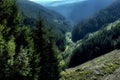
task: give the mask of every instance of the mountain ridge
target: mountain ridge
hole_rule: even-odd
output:
[[[85,0],[53,0],[49,1],[51,0],[47,1],[41,1],[29,0],[34,2],[40,4],[46,7],[48,7],[55,6],[53,7],[58,6],[65,5],[69,4],[76,3],[84,1],[87,1]]]
[[[89,33],[95,32],[96,31],[103,27],[105,27],[106,24],[113,22],[118,19],[119,19],[120,15],[119,13],[120,9],[120,5],[119,7],[120,3],[120,1],[118,0],[106,8],[99,11],[100,12],[95,15],[87,19],[83,20],[76,25],[73,29],[72,34],[72,39],[75,43],[77,40],[83,39],[82,38]]]
[[[77,24],[79,22],[83,19],[90,18],[88,17],[92,16],[99,11],[99,10],[104,8],[111,4],[111,3],[115,1],[116,0],[96,0],[98,1],[94,0],[86,0],[88,1],[85,0],[85,1],[74,3],[66,5],[62,5],[53,7],[47,7],[47,8],[55,11],[61,14],[66,17],[66,18],[72,22],[74,23],[72,24]]]
[[[58,13],[48,9],[43,6],[42,6],[39,4],[26,0],[17,0],[17,5],[18,3],[19,8],[22,12],[25,17],[30,18],[31,18],[37,21],[38,19],[39,21],[39,17],[42,18],[45,23],[50,24],[52,24],[53,25],[54,27],[62,29],[63,28],[60,28],[59,24],[60,25],[64,27],[64,28],[64,30],[62,31],[68,30],[69,31],[71,27],[71,26],[70,22],[66,20],[63,16]],[[56,24],[54,26],[52,23]],[[65,27],[63,26],[67,26]]]

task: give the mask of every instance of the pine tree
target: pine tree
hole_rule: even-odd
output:
[[[34,45],[33,40],[31,36],[31,31],[28,27],[23,25],[23,19],[20,12],[19,11],[16,5],[16,0],[0,0],[0,39],[0,62],[3,62],[1,63],[0,64],[0,80],[25,80],[31,76],[31,66],[32,57],[34,50]]]
[[[51,31],[49,31],[51,30],[44,27],[46,26],[42,24],[42,21],[40,21],[37,26],[37,29],[35,31],[35,45],[36,51],[38,56],[36,56],[40,59],[36,59],[39,61],[35,64],[37,64],[37,69],[41,70],[38,72],[38,80],[58,80],[59,78],[59,66],[58,68],[59,62],[57,56],[57,49],[55,45],[55,42],[54,37]]]

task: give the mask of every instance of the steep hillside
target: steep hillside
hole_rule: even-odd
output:
[[[114,21],[120,18],[120,12],[119,14],[120,10],[120,1],[118,0],[116,0],[118,1],[114,3],[107,8],[102,10],[94,16],[88,19],[82,21],[74,27],[74,28],[72,32],[72,38],[74,42],[75,40],[75,42],[80,39],[81,39],[87,34],[91,32],[97,31],[98,30],[102,27],[105,27],[103,26]]]
[[[87,61],[99,56],[111,51],[115,49],[119,49],[120,47],[120,20],[118,20],[114,22],[109,24],[105,27],[100,30],[93,33],[88,34],[88,35],[78,42],[76,43],[76,47],[73,52],[69,65],[69,67],[73,67],[81,64]]]
[[[42,18],[44,21],[46,25],[47,22],[48,25],[52,25],[51,26],[64,32],[69,31],[71,28],[71,24],[61,15],[53,11],[49,10],[42,6],[33,2],[26,0],[17,0],[17,3],[20,9],[25,17],[28,18],[26,22],[28,21],[29,23],[29,19],[33,19],[33,23],[35,19],[36,20],[39,20],[37,19]]]
[[[25,19],[24,20],[24,24],[29,25],[32,27],[30,28],[35,28],[36,24],[36,23],[39,19],[40,18],[45,26],[48,27],[52,28],[53,32],[54,31],[56,39],[56,43],[58,47],[61,51],[64,51],[65,43],[66,43],[65,40],[65,34],[67,31],[71,31],[72,25],[71,27],[71,23],[67,21],[64,17],[57,13],[53,11],[49,10],[42,6],[33,2],[31,2],[27,0],[17,0],[17,4],[18,4],[20,10],[21,10],[23,15]]]
[[[75,3],[67,4],[58,6],[48,7],[48,8],[53,10],[61,14],[67,18],[69,20],[75,24],[79,22],[81,20],[89,17],[93,15],[101,9],[111,4],[114,0],[86,0],[84,1],[79,1]]]
[[[61,80],[120,80],[120,75],[119,77],[120,71],[120,50],[115,50],[109,53],[107,53],[107,54],[92,60],[85,63],[81,65],[74,68],[72,68],[68,69],[61,73],[62,75],[62,76]]]

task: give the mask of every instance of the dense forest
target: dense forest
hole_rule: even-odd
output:
[[[58,50],[55,44],[55,37],[51,29],[46,28],[43,24],[41,18],[37,23],[36,28],[33,30],[30,29],[30,26],[27,26],[23,24],[24,22],[23,23],[24,18],[22,17],[21,13],[18,8],[15,0],[1,0],[0,3],[0,80],[58,80],[60,76],[59,73],[61,71],[60,68],[58,54]]]
[[[78,41],[79,46],[78,44],[76,48],[73,52],[73,54],[71,60],[69,64],[69,67],[73,67],[78,65],[86,61],[94,58],[109,52],[115,49],[119,49],[120,47],[120,35],[119,37],[120,33],[120,20],[118,20],[113,23],[109,24],[104,28],[100,30],[93,33],[88,34],[87,36],[83,38],[79,43]]]
[[[119,34],[120,36],[119,31],[120,26],[119,22],[120,14],[119,15],[120,8],[119,3],[120,5],[120,1],[117,0],[117,1],[113,3],[113,4],[106,8],[102,10],[98,13],[92,17],[88,19],[82,21],[75,27],[74,28],[72,33],[72,37],[73,41],[77,42],[76,43],[76,47],[73,51],[72,53],[70,63],[68,60],[69,64],[68,67],[73,67],[81,64],[87,61],[97,57],[111,51],[115,49],[119,49],[120,48],[119,45]]]
[[[103,4],[104,6],[101,5],[99,8],[103,7],[105,9],[100,10],[98,13],[91,17],[78,22],[78,24],[74,26],[70,23],[70,20],[67,20],[64,16],[57,12],[53,11],[48,8],[35,3],[28,0],[0,0],[0,80],[70,80],[68,79],[73,80],[73,78],[75,78],[71,75],[73,75],[77,76],[74,80],[89,80],[90,75],[92,74],[92,76],[91,80],[97,80],[96,75],[101,77],[102,76],[107,74],[107,72],[106,71],[103,75],[98,73],[101,70],[96,71],[88,71],[86,67],[86,66],[90,68],[91,63],[92,63],[92,66],[98,62],[102,64],[103,64],[101,60],[109,61],[110,63],[111,64],[104,63],[103,67],[102,68],[108,71],[108,73],[112,74],[111,70],[115,70],[116,68],[120,67],[119,62],[119,60],[117,54],[118,52],[120,55],[120,20],[120,0],[115,0],[117,1],[113,3],[111,2],[107,2],[111,6],[105,7],[108,5]],[[113,53],[116,54],[116,59],[114,59],[115,65],[108,59],[108,56],[105,56],[107,60],[104,59],[103,58],[97,61],[93,60],[92,59],[93,59],[108,53],[110,57]],[[95,63],[88,62],[89,64],[87,65],[87,61],[92,61],[91,60]],[[75,7],[80,8],[79,4]],[[86,65],[81,65],[86,62]],[[80,70],[77,66],[80,65]],[[84,74],[84,69],[87,70]],[[75,17],[79,16],[80,14],[76,16]],[[80,77],[77,74],[79,73]],[[93,73],[95,72],[95,76]],[[118,60],[118,62],[116,61],[115,60]],[[79,79],[76,78],[79,77]],[[73,3],[76,4],[78,3]],[[107,70],[106,68],[107,65]],[[74,71],[73,69],[74,66]],[[92,67],[91,70],[93,69]],[[70,72],[65,72],[68,71]]]
[[[44,7],[38,4],[31,2],[27,0],[17,0],[17,5],[18,3],[19,8],[21,11],[24,17],[24,23],[25,25],[29,25],[32,27],[30,28],[35,28],[36,24],[36,23],[39,19],[39,16],[42,20],[42,21],[45,25],[45,27],[50,27],[55,30],[54,31],[54,32],[56,36],[55,39],[56,37],[56,43],[58,47],[61,51],[64,51],[66,43],[65,38],[65,33],[69,31],[71,31],[72,27],[70,22],[66,20],[63,16],[59,14]],[[61,37],[58,36],[60,35]]]
[[[104,27],[104,25],[112,22],[118,19],[119,19],[120,15],[119,11],[120,13],[120,7],[119,9],[120,5],[119,6],[120,2],[119,0],[116,2],[115,2],[107,8],[106,8],[102,10],[92,17],[88,19],[86,19],[77,24],[74,28],[72,32],[72,40],[75,42],[78,40],[82,39],[86,34],[99,30],[101,27]]]

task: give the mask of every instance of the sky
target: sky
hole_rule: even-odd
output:
[[[61,5],[74,3],[82,1],[86,1],[84,0],[29,0],[37,3],[38,3],[44,6],[57,6]]]

